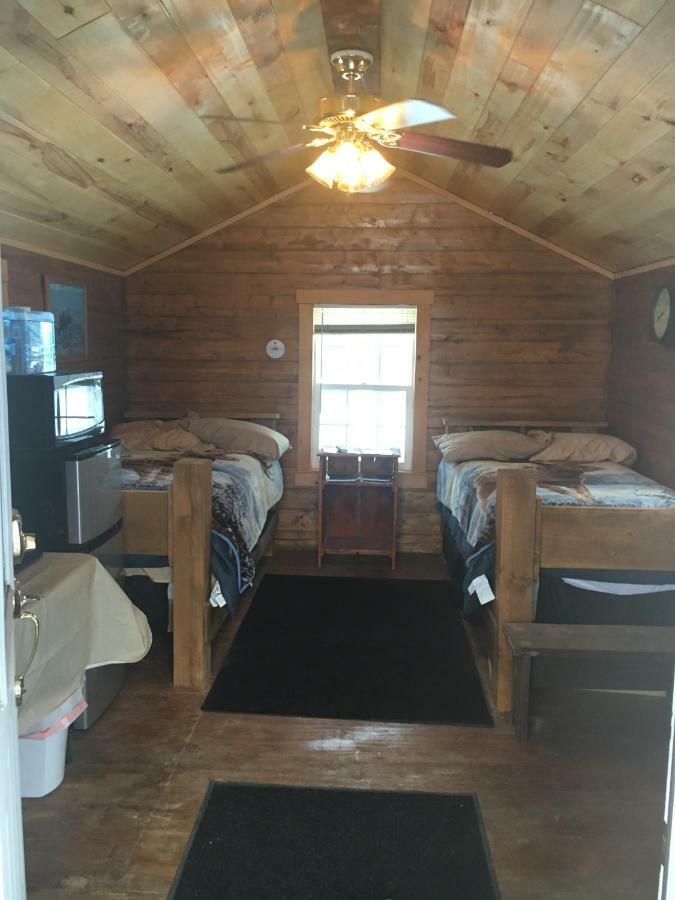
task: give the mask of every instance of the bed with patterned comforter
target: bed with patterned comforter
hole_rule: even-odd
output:
[[[255,566],[251,552],[262,534],[269,512],[279,501],[283,492],[283,477],[279,461],[270,461],[249,453],[228,453],[218,450],[205,453],[184,453],[153,451],[125,452],[122,461],[123,490],[168,490],[172,480],[172,469],[175,462],[184,457],[205,458],[212,460],[213,503],[212,508],[211,567],[220,587],[220,593],[231,612],[235,611],[238,597],[252,582],[255,572]],[[127,559],[127,568],[149,570],[152,566],[150,561]]]
[[[589,506],[641,508],[675,508],[675,491],[617,463],[539,462],[512,463],[489,460],[473,460],[459,463],[440,462],[437,480],[437,499],[441,509],[446,537],[444,544],[446,558],[461,559],[464,565],[464,612],[475,612],[479,601],[469,591],[470,582],[484,574],[494,585],[494,550],[497,471],[504,468],[525,467],[536,471],[537,497],[545,506]],[[635,573],[630,580],[672,586],[675,573]],[[601,577],[612,582],[612,574],[604,572]],[[588,573],[576,573],[580,578],[589,577]],[[622,583],[630,579],[622,572]]]

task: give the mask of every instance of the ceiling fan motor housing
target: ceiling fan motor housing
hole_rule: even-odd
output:
[[[337,94],[322,98],[319,102],[319,123],[323,125],[345,122],[381,106],[383,101],[374,95],[349,93],[345,94]]]

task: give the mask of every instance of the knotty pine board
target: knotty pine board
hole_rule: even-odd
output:
[[[557,245],[613,272],[671,258],[675,215],[673,117],[675,3],[664,0],[392,0],[314,0],[302,3],[280,0],[214,2],[210,0],[3,0],[0,27],[0,237],[123,272],[300,182],[314,152],[300,152],[236,171],[219,170],[298,142],[301,125],[316,121],[319,99],[346,86],[329,64],[330,52],[354,45],[375,55],[362,87],[389,102],[414,97],[448,106],[455,118],[427,126],[431,134],[510,147],[515,159],[500,170],[393,151],[393,162]],[[307,212],[307,224],[323,224],[321,204]]]
[[[611,282],[409,181],[397,178],[387,191],[347,198],[314,186],[127,278],[127,337],[129,406],[135,415],[169,413],[190,409],[212,414],[236,408],[281,413],[279,429],[297,444],[298,321],[295,294],[298,289],[373,287],[397,289],[433,289],[428,436],[442,431],[442,417],[597,420],[604,418],[610,342]],[[427,458],[428,481],[426,491],[401,491],[399,550],[435,553],[440,548],[439,517],[435,502],[435,479],[439,455],[429,439]],[[294,486],[296,455],[292,449],[283,459],[287,488],[281,505],[277,545],[289,548],[308,548],[316,542],[316,492]],[[274,336],[286,342],[286,356],[277,362],[265,357],[265,343]]]
[[[649,322],[651,305],[657,289],[663,285],[675,283],[675,267],[618,280],[616,284],[615,315],[608,398],[608,414],[611,428],[636,446],[639,454],[637,466],[643,473],[675,488],[675,457],[673,453],[675,429],[675,349],[662,346],[652,339]]]

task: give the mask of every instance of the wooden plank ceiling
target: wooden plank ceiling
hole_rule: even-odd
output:
[[[0,5],[0,238],[123,271],[301,181],[315,150],[237,173],[216,174],[222,166],[302,140],[301,124],[315,119],[317,100],[334,88],[328,53],[351,45],[372,51],[377,59],[366,86],[388,101],[419,96],[448,106],[458,118],[425,131],[511,147],[515,161],[499,171],[393,151],[391,161],[573,253],[615,272],[665,259],[675,254],[675,0],[391,0],[33,0],[1,0]]]

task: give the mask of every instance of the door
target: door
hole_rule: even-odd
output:
[[[13,632],[13,575],[9,462],[4,345],[2,338],[2,321],[0,317],[0,577],[3,587],[3,613],[0,617],[0,900],[22,900],[26,895],[25,886],[18,758],[17,713],[14,695],[15,674]]]
[[[664,834],[663,861],[660,874],[659,900],[675,900],[675,829],[674,825],[675,805],[675,671],[673,677],[674,686],[672,699],[670,747],[668,761],[668,770],[664,818]]]

